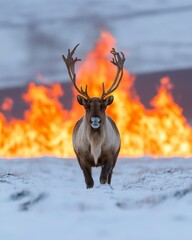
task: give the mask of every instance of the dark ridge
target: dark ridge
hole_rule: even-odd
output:
[[[185,117],[189,120],[191,120],[192,118],[192,69],[183,69],[181,70],[170,70],[158,72],[141,74],[137,74],[135,83],[135,87],[142,103],[148,108],[150,108],[150,102],[152,98],[156,95],[158,86],[160,85],[160,79],[166,76],[170,78],[171,82],[173,85],[172,93],[174,97],[175,102],[180,106],[183,108],[183,113]]]
[[[174,86],[172,90],[173,95],[176,103],[183,108],[183,113],[186,118],[191,121],[192,117],[192,93],[191,95],[192,89],[192,69],[183,69],[181,70],[170,70],[158,72],[138,74],[136,75],[135,88],[139,97],[141,101],[145,106],[145,107],[150,108],[150,102],[157,92],[157,89],[160,83],[160,79],[163,77],[168,76]],[[13,108],[11,112],[7,112],[0,110],[7,118],[7,119],[11,119],[12,117],[22,119],[24,111],[28,109],[29,105],[23,101],[22,96],[27,90],[27,86],[22,86],[24,87],[19,87],[0,89],[0,107],[5,97],[9,97],[13,99],[14,103]],[[70,82],[66,82],[61,84],[65,94],[60,99],[60,101],[63,105],[65,109],[69,110],[72,106],[72,86]]]

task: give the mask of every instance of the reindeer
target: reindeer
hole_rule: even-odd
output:
[[[78,103],[84,107],[86,113],[76,124],[74,128],[72,136],[73,146],[77,159],[82,170],[84,175],[86,186],[88,188],[92,188],[94,184],[93,178],[92,177],[91,168],[101,166],[100,183],[103,184],[111,184],[111,180],[114,166],[115,166],[120,149],[120,135],[115,123],[105,112],[108,105],[112,104],[114,97],[108,95],[115,91],[118,87],[122,79],[123,75],[123,67],[125,59],[124,54],[116,52],[114,48],[112,48],[111,52],[113,56],[112,62],[117,68],[117,72],[114,80],[110,88],[106,92],[105,87],[103,82],[102,85],[102,94],[100,98],[96,97],[91,98],[88,94],[88,88],[86,84],[84,91],[82,87],[79,88],[76,83],[75,63],[82,60],[77,58],[73,58],[74,53],[79,44],[78,43],[72,51],[68,50],[68,54],[66,58],[63,54],[62,56],[67,68],[70,79],[75,88],[80,95],[77,96]]]

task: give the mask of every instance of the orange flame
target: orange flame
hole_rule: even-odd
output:
[[[125,70],[121,86],[114,92],[115,102],[107,109],[107,113],[115,120],[120,132],[122,145],[120,155],[133,157],[146,155],[157,156],[192,156],[192,127],[188,125],[186,120],[182,113],[182,109],[175,103],[171,93],[172,84],[167,76],[161,80],[157,95],[152,99],[151,103],[152,109],[146,109],[139,99],[134,89],[134,83],[135,77]],[[73,101],[73,105],[71,110],[65,110],[58,99],[64,94],[60,84],[53,84],[48,87],[35,85],[35,83],[29,84],[27,93],[23,96],[24,100],[30,104],[30,108],[25,112],[23,120],[13,119],[8,122],[4,116],[0,112],[0,157],[33,157],[45,155],[52,155],[60,157],[65,157],[74,156],[72,145],[71,136],[73,127],[76,122],[84,112],[83,108],[77,102],[75,97]],[[94,50],[88,54],[85,61],[81,64],[77,79],[79,85],[85,86],[87,83],[90,96],[101,96],[102,81],[108,87],[116,74],[116,68],[110,62],[111,58],[110,49],[115,46],[115,40],[108,32],[102,32],[101,37],[97,42]],[[74,96],[76,94],[74,89]]]
[[[12,98],[8,97],[5,97],[2,104],[1,105],[1,109],[5,111],[9,111],[12,110],[13,105],[13,101]]]

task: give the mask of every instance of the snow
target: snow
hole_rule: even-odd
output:
[[[100,185],[99,180],[100,168],[93,168],[93,175],[96,185],[91,189],[86,189],[82,173],[76,160],[74,159],[60,159],[52,157],[44,157],[33,159],[16,159],[10,160],[0,159],[0,239],[5,240],[20,240],[65,239],[69,240],[76,239],[111,239],[122,239],[162,240],[179,239],[192,240],[192,213],[191,209],[192,199],[192,158],[173,158],[165,159],[157,158],[155,159],[147,157],[135,159],[119,158],[115,168],[112,180],[112,187],[105,185]]]

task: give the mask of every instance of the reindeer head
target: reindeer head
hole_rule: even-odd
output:
[[[97,129],[105,123],[106,115],[105,116],[105,111],[108,105],[110,105],[113,101],[114,97],[112,96],[107,96],[117,89],[122,79],[123,73],[123,67],[125,59],[124,55],[121,51],[121,55],[112,48],[111,52],[114,56],[111,62],[117,67],[117,72],[114,80],[110,88],[106,91],[105,92],[105,87],[103,82],[102,85],[102,94],[100,98],[96,97],[91,98],[88,94],[88,89],[87,84],[84,91],[82,87],[78,88],[76,84],[75,64],[76,62],[82,60],[77,58],[73,58],[73,55],[76,49],[79,44],[75,46],[75,47],[72,51],[68,50],[68,55],[66,58],[63,54],[62,56],[65,63],[71,80],[75,88],[79,93],[80,95],[76,96],[79,104],[84,106],[86,113],[86,120],[89,125],[94,129]]]
[[[113,101],[113,96],[110,96],[105,99],[95,98],[97,97],[91,98],[88,100],[83,97],[79,95],[77,97],[78,103],[84,106],[86,113],[86,122],[90,124],[92,128],[97,129],[102,125],[105,123],[105,111],[108,105],[110,105]]]

